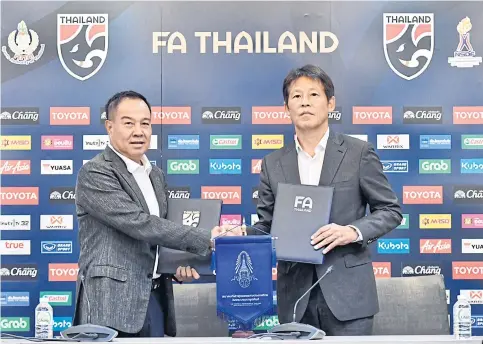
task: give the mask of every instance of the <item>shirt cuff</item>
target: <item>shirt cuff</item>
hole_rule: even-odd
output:
[[[356,240],[353,242],[359,242],[363,241],[363,238],[361,233],[359,229],[356,227],[352,225],[349,225],[347,226],[352,228],[357,232],[358,236]]]

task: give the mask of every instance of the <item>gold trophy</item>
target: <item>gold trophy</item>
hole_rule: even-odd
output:
[[[457,30],[459,34],[459,43],[453,57],[448,57],[448,62],[451,66],[455,67],[464,68],[470,68],[479,65],[482,61],[482,57],[475,56],[476,54],[471,44],[470,37],[470,31],[472,28],[471,20],[467,17],[462,19],[457,26]]]

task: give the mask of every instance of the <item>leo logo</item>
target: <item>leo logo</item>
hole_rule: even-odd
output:
[[[312,210],[313,204],[313,200],[309,197],[300,196],[296,196],[295,199],[294,205],[294,209],[295,211],[304,212],[311,212]]]
[[[253,280],[258,280],[254,275],[253,270],[253,266],[251,261],[251,257],[249,255],[246,251],[242,251],[238,256],[236,263],[235,270],[235,275],[231,281],[237,281],[242,288],[248,288]]]
[[[400,77],[408,81],[414,79],[422,74],[428,67],[431,61],[434,50],[434,13],[385,13],[383,23],[384,54],[387,62],[391,69]]]
[[[199,225],[200,219],[200,211],[191,211],[185,210],[183,213],[183,217],[182,221],[183,225],[191,226],[192,227],[196,227]]]
[[[106,60],[108,48],[108,14],[58,14],[57,19],[57,49],[59,58],[65,70],[73,77],[79,80],[84,81],[90,78],[98,72]]]

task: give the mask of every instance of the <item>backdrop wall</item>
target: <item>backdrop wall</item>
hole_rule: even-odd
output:
[[[153,142],[148,157],[167,172],[172,197],[223,197],[223,221],[254,220],[259,161],[263,156],[293,139],[293,127],[283,112],[282,82],[289,69],[311,63],[321,66],[334,80],[338,110],[331,115],[331,128],[372,142],[377,148],[390,181],[403,206],[406,223],[372,245],[375,271],[377,278],[438,272],[445,276],[450,310],[460,291],[472,299],[474,335],[483,334],[483,184],[480,177],[483,172],[483,33],[483,4],[475,2],[378,2],[17,2],[2,2],[1,186],[1,331],[32,336],[34,327],[33,311],[42,293],[50,295],[58,331],[66,327],[72,320],[78,247],[74,200],[75,175],[84,162],[99,153],[107,144],[101,108],[116,91],[132,89],[144,94],[153,105]],[[82,63],[91,52],[92,64]],[[258,328],[265,328],[275,321],[267,321]]]

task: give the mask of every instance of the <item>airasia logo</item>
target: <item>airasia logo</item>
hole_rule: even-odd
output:
[[[375,277],[378,278],[390,278],[391,276],[391,262],[373,262],[372,264]]]
[[[241,186],[201,186],[201,193],[202,199],[221,199],[224,204],[241,204]]]
[[[291,124],[292,122],[290,117],[283,106],[253,106],[252,109],[252,124],[263,124],[267,125],[276,124]]]
[[[30,160],[0,160],[0,174],[3,175],[29,175],[31,170],[31,164]]]
[[[38,199],[39,193],[39,187],[4,187],[0,189],[0,205],[38,205],[39,203]]]
[[[90,107],[50,107],[50,125],[90,125]]]
[[[361,106],[353,106],[353,124],[392,124],[392,107],[380,106],[381,107]]]
[[[453,261],[452,263],[453,279],[483,280],[483,261]]]
[[[483,124],[483,106],[465,106],[461,107],[455,106],[457,107],[453,107],[453,124]]]
[[[403,186],[403,204],[443,204],[443,186]]]
[[[173,125],[187,125],[191,124],[191,107],[164,107],[156,106],[152,108],[151,121],[152,124]]]
[[[425,254],[449,254],[452,252],[451,245],[451,239],[420,239],[420,253]]]
[[[78,264],[72,263],[57,263],[55,264],[49,264],[49,281],[76,281],[79,269]]]
[[[262,160],[260,159],[252,159],[251,162],[251,173],[254,174],[260,174],[261,172],[261,168]]]

